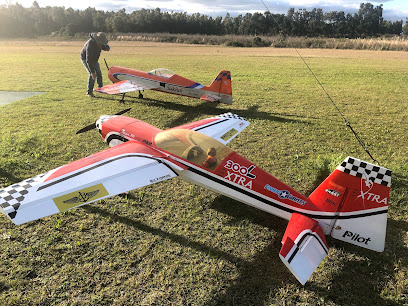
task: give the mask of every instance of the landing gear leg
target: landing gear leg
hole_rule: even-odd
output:
[[[118,102],[123,103],[125,102],[124,97],[125,99],[125,93],[123,93],[122,96],[121,100]]]

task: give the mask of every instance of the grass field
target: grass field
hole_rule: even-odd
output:
[[[286,221],[177,179],[132,191],[128,198],[116,197],[17,227],[4,217],[0,217],[0,305],[131,305],[295,305],[403,305],[408,303],[408,103],[408,58],[406,52],[301,49],[301,53],[321,82],[381,165],[393,170],[392,186],[385,252],[378,253],[328,238],[329,254],[303,288],[278,258]],[[125,105],[118,103],[119,97],[101,96],[92,100],[85,96],[87,75],[78,57],[84,42],[2,41],[0,45],[0,90],[45,91],[44,94],[0,107],[0,186],[6,186],[106,148],[96,131],[75,135],[77,130],[93,122],[103,114],[112,114],[129,106],[133,109],[127,114],[163,129],[230,111],[246,118],[252,124],[230,143],[230,147],[297,190],[308,195],[348,155],[370,161],[301,60],[293,49],[241,48],[134,42],[111,42],[111,52],[103,53],[100,61],[107,85],[106,68],[102,65],[104,56],[110,65],[126,66],[142,70],[164,67],[204,84],[209,84],[222,68],[232,72],[234,105],[226,106],[155,92],[145,92],[145,100],[136,99],[137,93],[130,95]]]

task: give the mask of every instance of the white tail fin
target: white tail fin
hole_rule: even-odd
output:
[[[391,183],[391,170],[351,157],[347,157],[343,162],[309,197],[312,201],[324,211],[324,207],[328,205],[337,205],[337,217],[330,225],[332,237],[344,241],[366,248],[380,252],[384,250],[387,220],[389,198],[389,194]]]

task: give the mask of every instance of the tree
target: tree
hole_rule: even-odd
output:
[[[382,13],[383,11],[382,4],[374,8],[374,6],[370,3],[361,3],[360,8],[358,12],[358,16],[360,23],[361,35],[375,36],[381,33],[380,28],[383,22]]]
[[[222,24],[223,28],[223,34],[235,34],[234,22],[229,13],[227,13],[223,20]]]
[[[190,15],[185,12],[162,12],[160,8],[135,10],[129,14],[123,9],[116,12],[106,12],[89,7],[84,10],[75,10],[57,6],[41,8],[36,0],[29,9],[17,4],[0,5],[0,37],[34,37],[42,35],[48,35],[55,32],[71,36],[77,33],[86,33],[98,31],[111,32],[145,32],[149,33],[158,32],[217,35],[230,34],[255,35],[271,35],[282,34],[296,36],[313,36],[346,37],[352,38],[388,34],[400,35],[402,31],[408,35],[408,26],[401,21],[385,21],[382,16],[383,9],[382,5],[374,7],[371,3],[361,3],[358,13],[345,15],[345,13],[336,11],[325,13],[320,9],[307,10],[290,8],[286,14],[272,14],[268,12],[247,13],[233,17],[228,13],[223,17],[213,17],[197,13]]]
[[[404,35],[408,35],[408,18],[406,18],[406,21],[403,27],[402,26],[402,31]]]

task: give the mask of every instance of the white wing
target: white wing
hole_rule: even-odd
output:
[[[184,170],[173,161],[168,161],[165,156],[146,146],[135,142],[128,142],[111,148],[40,175],[0,190],[0,211],[10,218],[16,224],[21,224],[60,212],[134,189],[172,178],[178,175],[174,170]]]
[[[115,94],[124,93],[143,90],[154,89],[159,87],[159,85],[155,86],[153,86],[150,81],[145,83],[141,81],[134,82],[136,81],[125,80],[125,81],[118,82],[98,88],[94,90],[101,93],[110,94]]]

